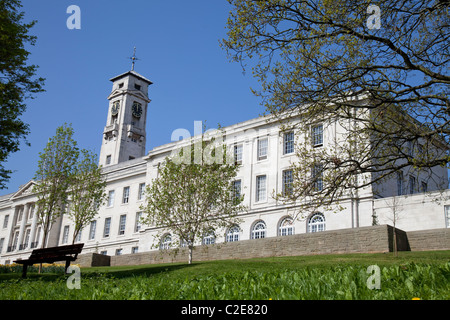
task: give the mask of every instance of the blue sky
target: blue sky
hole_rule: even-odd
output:
[[[72,124],[79,146],[99,153],[108,109],[108,98],[112,84],[109,79],[131,69],[131,61],[127,58],[133,55],[133,46],[137,47],[138,60],[134,69],[154,83],[149,89],[150,102],[147,121],[147,152],[154,147],[170,142],[172,132],[178,128],[186,128],[193,134],[195,121],[206,121],[207,127],[216,128],[218,123],[225,126],[257,117],[264,112],[259,99],[251,93],[250,87],[257,88],[258,84],[252,77],[250,72],[243,74],[241,66],[228,60],[225,50],[220,48],[219,41],[226,36],[226,21],[231,8],[226,0],[165,1],[159,0],[139,0],[129,1],[107,0],[38,0],[22,0],[25,21],[38,20],[30,33],[37,36],[36,46],[29,46],[30,55],[29,62],[39,66],[38,75],[46,78],[45,87],[46,92],[38,94],[34,100],[27,100],[27,110],[22,119],[30,125],[30,133],[27,138],[32,147],[21,144],[21,150],[9,157],[6,168],[14,171],[6,189],[0,190],[0,195],[14,192],[34,176],[39,156],[49,137],[53,136],[57,127],[66,122]],[[66,23],[71,14],[65,13],[70,5],[77,5],[81,10],[81,30],[68,30]]]

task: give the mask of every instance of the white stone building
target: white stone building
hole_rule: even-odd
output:
[[[226,136],[226,143],[233,148],[236,160],[242,163],[235,181],[244,195],[244,203],[249,209],[241,215],[243,222],[236,228],[217,231],[217,239],[205,238],[203,244],[281,236],[292,234],[372,226],[375,215],[379,224],[394,224],[391,220],[393,207],[399,212],[399,218],[396,222],[396,227],[405,231],[445,228],[450,227],[450,190],[440,190],[440,186],[448,181],[447,170],[443,168],[435,168],[435,175],[442,177],[440,181],[429,181],[419,175],[385,182],[383,186],[369,187],[360,191],[357,198],[345,200],[341,203],[346,209],[339,212],[317,212],[295,221],[289,218],[296,208],[277,202],[272,196],[273,192],[278,193],[283,189],[283,184],[289,182],[289,168],[294,159],[294,135],[281,131],[279,125],[261,117],[223,128]],[[108,97],[109,103],[99,159],[107,182],[108,202],[99,209],[97,218],[84,228],[76,241],[84,243],[83,253],[95,252],[110,255],[128,254],[158,249],[154,239],[155,227],[140,225],[141,206],[145,200],[144,190],[158,174],[158,165],[174,150],[188,142],[181,140],[157,147],[145,154],[147,110],[149,102],[148,89],[152,82],[134,71],[130,71],[110,79],[113,83],[112,93]],[[31,192],[34,182],[30,181],[16,192],[0,197],[0,264],[10,263],[19,258],[28,258],[33,248],[40,248],[43,234],[37,223],[34,207],[37,197]],[[47,247],[72,243],[73,223],[64,214],[51,227]],[[315,129],[319,143],[325,145],[332,142],[340,130],[333,124],[323,126],[319,123]],[[162,248],[170,243],[170,237],[166,237],[161,244]]]

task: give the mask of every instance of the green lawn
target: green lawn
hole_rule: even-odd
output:
[[[414,298],[438,300],[450,300],[450,251],[434,251],[430,252],[400,252],[398,257],[394,257],[392,253],[384,254],[359,254],[307,256],[197,262],[191,264],[172,264],[108,267],[81,268],[81,289],[68,289],[67,284],[68,275],[57,273],[48,273],[38,274],[31,272],[27,279],[20,279],[21,273],[0,273],[0,299],[42,299],[51,300],[55,299],[88,300],[126,299],[191,300],[202,299],[253,300],[297,300],[301,299],[314,300],[356,299],[365,300],[381,299],[386,300],[410,300]],[[366,285],[370,275],[366,270],[371,264],[379,267],[380,289],[371,289]]]

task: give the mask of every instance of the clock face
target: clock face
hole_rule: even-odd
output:
[[[115,101],[117,102],[114,102],[111,108],[111,113],[114,117],[115,116],[118,114],[120,106],[120,102],[119,101]]]
[[[139,119],[142,114],[142,105],[140,103],[136,102],[135,101],[132,107],[132,112],[133,116],[137,117],[137,119],[138,117]]]

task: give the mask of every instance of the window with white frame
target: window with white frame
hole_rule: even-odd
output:
[[[111,217],[107,217],[109,218],[105,218],[104,230],[103,237],[106,238],[110,236],[110,229],[111,221]]]
[[[63,235],[62,243],[66,243],[68,242],[69,230],[69,226],[67,225],[68,226],[64,226]]]
[[[233,195],[235,200],[239,199],[241,196],[241,180],[235,180],[233,183],[233,189],[234,195]]]
[[[266,226],[265,222],[261,220],[254,224],[254,225],[251,231],[251,239],[256,239],[265,238],[266,234]]]
[[[5,238],[1,238],[0,241],[0,255],[2,253],[3,249],[4,242]]]
[[[91,220],[90,227],[89,236],[89,240],[93,240],[95,238],[96,224],[96,220],[92,221]]]
[[[293,191],[293,170],[291,169],[287,169],[289,170],[284,170],[282,173],[282,194],[285,196],[291,195]]]
[[[139,185],[138,200],[140,200],[144,199],[145,193],[145,188],[146,184],[144,183],[142,183],[140,184]]]
[[[294,152],[294,132],[292,131],[290,132],[284,133],[283,138],[283,154],[290,154]]]
[[[257,144],[257,152],[258,160],[262,160],[267,159],[268,151],[268,138],[259,138]]]
[[[118,248],[120,249],[116,249],[115,254],[116,256],[121,255],[122,255],[122,248]]]
[[[312,173],[313,187],[313,191],[322,191],[323,189],[323,165],[321,164],[317,164],[313,166]]]
[[[242,164],[242,160],[243,146],[242,144],[237,144],[239,145],[234,145],[234,158],[235,164]]]
[[[323,144],[323,126],[322,124],[318,124],[311,127],[312,143],[313,146],[315,147],[322,146]]]
[[[141,228],[141,222],[142,212],[137,212],[136,215],[135,228],[135,232],[139,232]]]
[[[209,230],[203,237],[202,242],[205,245],[214,244],[215,242],[215,235],[213,230]]]
[[[118,234],[120,235],[124,235],[125,233],[126,219],[126,215],[122,215],[120,216],[119,225],[119,229]]]
[[[412,194],[416,192],[416,179],[415,177],[410,175],[409,178],[409,193]]]
[[[266,199],[266,175],[261,175],[256,177],[256,202],[265,201]]]
[[[170,249],[172,241],[172,239],[170,234],[166,234],[162,239],[160,243],[160,250],[165,250]]]
[[[240,234],[240,230],[238,226],[237,225],[233,225],[235,226],[230,227],[227,232],[226,235],[226,242],[234,242],[239,241]]]
[[[294,233],[293,219],[289,217],[285,217],[281,222],[279,226],[279,234],[280,236],[293,235]]]
[[[446,225],[447,228],[450,228],[450,205],[446,205],[444,208],[445,217]]]
[[[403,193],[403,172],[401,171],[397,171],[397,195],[402,195]]]
[[[323,214],[321,213],[317,213],[313,215],[312,215],[309,220],[308,223],[308,231],[312,233],[315,232],[325,231],[325,218]]]
[[[29,227],[26,231],[24,240],[23,245],[24,250],[26,247],[27,249],[30,239],[31,230]]]
[[[115,191],[114,190],[110,190],[108,193],[108,200],[107,205],[108,207],[112,207],[114,204]]]
[[[129,186],[125,187],[124,186],[123,192],[123,196],[122,203],[125,204],[129,202],[129,198],[130,188]]]
[[[421,192],[427,192],[428,190],[427,182],[423,181],[421,181]]]
[[[3,223],[3,227],[4,229],[8,227],[9,215],[5,215]]]
[[[80,230],[77,235],[75,241],[76,242],[81,242],[81,240],[82,230]]]
[[[131,253],[134,254],[138,253],[138,251],[139,247],[137,246],[133,247],[132,246]]]

